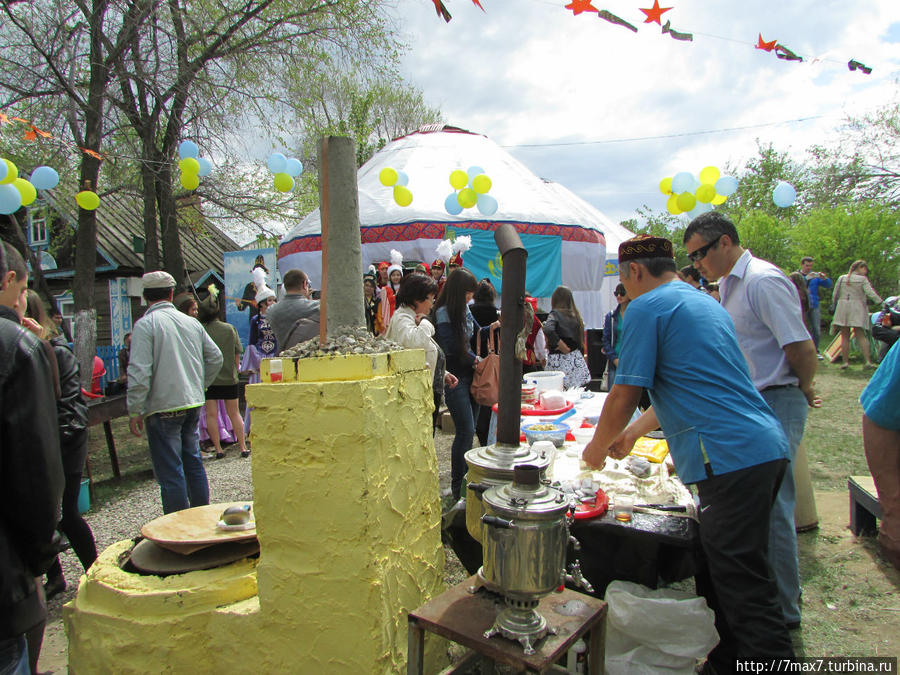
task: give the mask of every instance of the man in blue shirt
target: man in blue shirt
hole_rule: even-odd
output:
[[[767,555],[769,514],[787,464],[788,444],[779,424],[752,383],[729,315],[714,299],[677,280],[670,240],[643,235],[619,245],[620,278],[632,300],[624,323],[616,381],[606,401],[593,440],[586,446],[583,458],[590,466],[601,467],[607,456],[625,457],[638,437],[661,424],[680,479],[695,484],[700,498],[700,539],[709,574],[698,574],[698,589],[715,612],[720,641],[708,660],[718,672],[734,671],[736,658],[778,658],[792,655],[792,645],[777,599],[777,590]],[[645,387],[654,406],[638,420],[625,429]]]
[[[821,320],[819,288],[832,288],[833,282],[824,273],[812,271],[814,260],[811,256],[804,256],[801,260],[800,272],[806,282],[809,293],[809,309],[807,315],[807,321],[819,360],[823,359],[822,355],[818,354],[821,331]]]

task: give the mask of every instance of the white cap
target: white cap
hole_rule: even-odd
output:
[[[144,274],[142,277],[143,289],[174,288],[176,284],[174,277],[165,271],[154,271]]]
[[[275,292],[267,286],[264,286],[258,290],[255,296],[255,300],[258,304],[269,298],[276,298]]]

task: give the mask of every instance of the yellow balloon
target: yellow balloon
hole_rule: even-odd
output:
[[[183,174],[197,174],[200,169],[200,165],[197,159],[192,157],[188,157],[179,161],[179,167]],[[187,189],[193,189],[192,187]]]
[[[719,205],[723,203],[727,200],[727,196],[723,195],[716,194],[710,202],[713,205]]]
[[[398,172],[394,168],[386,167],[379,172],[379,181],[385,186],[390,186],[395,185],[398,179]]]
[[[75,198],[79,207],[85,210],[94,210],[98,208],[100,204],[100,198],[95,192],[86,190],[78,193]]]
[[[413,202],[413,194],[407,187],[400,185],[395,185],[393,191],[394,200],[400,207],[407,207]]]
[[[696,191],[696,200],[703,203],[710,203],[716,194],[714,186],[705,182],[699,186]]]
[[[274,176],[274,187],[281,192],[290,192],[294,186],[294,179],[288,173],[276,173]]]
[[[468,176],[465,171],[464,171],[458,169],[451,172],[449,179],[451,185],[455,190],[460,190],[466,186],[468,182]]]
[[[199,176],[195,173],[191,173],[185,172],[181,174],[180,179],[181,185],[186,189],[191,191],[196,190],[199,185]]]
[[[27,206],[35,201],[37,194],[35,187],[27,180],[20,178],[16,178],[12,185],[18,190],[22,197],[22,206]]]
[[[472,187],[477,194],[487,194],[491,188],[492,184],[491,179],[485,174],[479,174],[472,179]]]
[[[683,192],[677,196],[677,206],[683,211],[690,211],[696,204],[696,199],[695,195],[689,192]]]
[[[664,195],[672,195],[672,177],[665,177],[660,181],[659,186],[660,191]]]
[[[678,205],[677,201],[679,195],[671,194],[667,201],[667,209],[669,213],[673,215],[677,215],[683,212]]]
[[[701,184],[708,184],[713,185],[721,176],[720,170],[716,167],[712,166],[708,166],[701,170],[699,175]]]
[[[470,208],[476,205],[477,199],[477,195],[472,188],[464,188],[458,193],[457,198],[458,204],[464,208]]]
[[[18,170],[15,164],[9,160],[4,158],[2,162],[5,162],[7,166],[7,173],[4,179],[0,180],[0,184],[12,184],[18,177]]]

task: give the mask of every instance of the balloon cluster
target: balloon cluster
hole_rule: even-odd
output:
[[[302,164],[299,159],[286,157],[283,153],[277,152],[273,152],[269,157],[267,161],[267,167],[273,175],[273,184],[276,190],[284,193],[291,192],[295,185],[295,178],[301,175],[303,168]]]
[[[658,186],[663,195],[668,196],[667,209],[673,215],[687,213],[691,218],[711,210],[713,206],[721,204],[738,189],[738,180],[730,176],[722,176],[720,170],[713,166],[708,166],[700,171],[699,178],[688,172],[680,172],[671,177],[662,178]]]
[[[413,193],[408,189],[409,177],[405,172],[389,167],[384,167],[379,174],[379,180],[385,187],[393,187],[393,197],[395,202],[402,207],[407,207],[413,202]]]
[[[455,216],[460,214],[463,210],[477,205],[479,212],[485,216],[491,216],[498,210],[498,201],[488,193],[492,186],[492,181],[480,166],[470,166],[466,172],[458,168],[449,174],[449,181],[454,190],[445,200],[445,209],[451,215]]]
[[[23,206],[27,206],[33,203],[37,196],[36,189],[52,189],[59,183],[59,176],[55,170],[45,166],[37,167],[32,173],[30,181],[19,177],[17,165],[5,158],[0,161],[0,214],[9,215],[13,214]]]
[[[212,169],[212,163],[207,159],[199,156],[199,148],[195,142],[188,140],[184,140],[179,145],[178,149],[180,158],[179,165],[181,172],[180,180],[182,187],[191,191],[195,190],[199,185],[199,178],[208,176]]]
[[[774,204],[779,207],[784,208],[790,207],[794,204],[797,195],[796,190],[791,184],[784,181],[780,181],[773,190],[772,196]]]

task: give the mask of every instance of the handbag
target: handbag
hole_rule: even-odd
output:
[[[473,378],[470,388],[470,392],[475,401],[480,405],[491,406],[499,401],[499,384],[500,360],[496,349],[495,330],[489,330],[488,354],[482,360],[475,364]],[[481,331],[479,331],[476,340],[476,353],[481,354]]]

